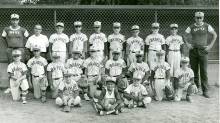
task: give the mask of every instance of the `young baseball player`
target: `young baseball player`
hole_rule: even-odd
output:
[[[37,99],[39,99],[41,96],[41,100],[43,103],[46,102],[46,89],[48,85],[47,77],[46,72],[46,68],[47,64],[48,64],[46,59],[40,56],[41,50],[40,52],[40,47],[37,45],[33,47],[33,51],[34,57],[30,59],[27,63],[27,65],[29,69],[31,76],[32,84],[33,82],[34,96]]]
[[[74,23],[74,27],[76,32],[70,36],[70,43],[69,47],[70,45],[69,50],[70,48],[69,53],[70,55],[68,56],[72,55],[72,51],[77,49],[78,50],[82,53],[82,57],[86,58],[87,48],[87,43],[88,39],[86,35],[85,34],[81,32],[82,28],[82,22],[78,21],[75,21]]]
[[[165,40],[164,36],[159,33],[159,29],[160,27],[159,23],[152,23],[151,28],[152,26],[152,34],[148,35],[145,40],[146,47],[145,50],[145,61],[148,62],[149,67],[152,68],[153,64],[155,63],[157,58],[156,56],[156,52],[162,49],[165,50],[166,46],[165,44]],[[164,58],[165,60],[165,57]]]
[[[165,51],[164,50],[160,50],[156,52],[157,60],[153,65],[151,71],[151,78],[152,84],[155,94],[155,100],[158,101],[162,101],[163,98],[166,94],[167,98],[171,98],[172,94],[171,95],[171,90],[169,81],[170,75],[170,67],[168,63],[164,60]]]
[[[64,112],[70,112],[71,108],[71,106],[81,106],[81,99],[79,95],[78,86],[76,82],[74,80],[73,82],[72,75],[75,73],[65,72],[64,75],[64,79],[63,81],[65,82],[60,83],[59,87],[58,88],[59,93],[57,94],[59,95],[56,99],[55,101],[57,105],[62,106],[64,106],[63,109]]]
[[[97,90],[98,85],[101,79],[101,68],[103,67],[101,63],[95,58],[96,56],[96,47],[92,46],[90,48],[90,57],[88,58],[84,61],[83,66],[85,69],[85,74],[87,77],[89,96],[92,98],[94,97]],[[89,98],[86,98],[86,100],[89,100]]]
[[[65,69],[64,65],[62,61],[60,61],[60,55],[56,53],[58,52],[53,52],[52,54],[53,60],[50,64],[49,63],[47,67],[48,75],[47,73],[48,77],[48,81],[50,86],[50,88],[52,91],[52,98],[55,99],[58,95],[58,89],[59,85],[63,82],[63,73]]]
[[[133,25],[131,29],[132,33],[132,37],[128,38],[126,42],[127,43],[126,46],[127,66],[129,66],[132,64],[130,63],[135,63],[136,61],[136,56],[135,56],[137,51],[144,51],[144,43],[143,39],[139,37],[139,32],[140,34],[139,27],[138,25],[134,25],[134,27]]]
[[[183,38],[179,35],[177,34],[178,30],[178,25],[176,24],[171,24],[170,27],[171,31],[171,35],[166,38],[166,46],[167,51],[166,53],[168,54],[167,57],[168,60],[167,60],[171,68],[170,69],[171,75],[170,73],[171,80],[173,83],[174,72],[178,69],[180,68],[180,63],[181,55],[183,52],[183,43],[184,45]]]
[[[128,108],[133,108],[138,106],[139,107],[143,107],[147,108],[148,105],[151,101],[151,97],[148,96],[148,93],[145,87],[141,84],[142,78],[143,77],[139,74],[134,74],[133,79],[133,83],[128,86],[125,90],[124,94],[125,100],[124,102],[127,107],[128,105]]]
[[[20,61],[21,59],[22,52],[20,50],[16,49],[12,51],[13,62],[8,65],[7,71],[9,75],[9,79],[11,91],[12,97],[13,100],[18,101],[20,100],[20,95],[23,102],[21,103],[25,104],[27,103],[26,98],[26,94],[27,96],[29,86],[28,83],[26,76],[28,70],[25,64]]]
[[[59,21],[56,25],[56,33],[52,34],[49,39],[49,51],[51,55],[53,52],[57,52],[57,53],[60,57],[60,59],[64,64],[67,58],[67,55],[68,51],[69,51],[67,46],[68,46],[69,41],[69,37],[65,34],[63,33],[64,29],[64,23],[60,22]]]
[[[123,103],[121,99],[118,91],[116,87],[115,89],[116,79],[113,77],[108,77],[106,81],[106,87],[102,89],[101,93],[98,99],[98,101],[94,102],[94,106],[97,112],[101,115],[110,114],[115,113],[117,115],[123,110],[121,109],[123,105]]]
[[[104,54],[108,54],[107,53],[107,50],[104,49],[107,49],[107,45],[106,42],[107,44],[107,39],[105,34],[101,32],[101,22],[97,21],[94,22],[94,27],[93,25],[95,32],[96,33],[94,33],[90,36],[89,41],[90,46],[93,45],[96,51],[96,59],[101,62],[104,58]],[[104,52],[105,50],[105,53]]]
[[[181,60],[181,68],[177,69],[174,75],[175,79],[175,95],[174,100],[176,101],[180,101],[183,95],[184,90],[185,91],[187,92],[186,96],[186,100],[190,102],[194,102],[193,101],[191,97],[192,94],[197,92],[198,91],[196,86],[194,82],[194,74],[191,68],[188,67],[189,62],[189,58],[187,57],[182,57]]]
[[[117,22],[113,23],[113,29],[114,33],[108,36],[108,44],[109,48],[108,48],[110,52],[108,52],[109,54],[109,58],[112,59],[112,52],[114,49],[118,49],[119,48],[121,52],[120,51],[120,56],[122,59],[124,55],[123,54],[123,49],[126,49],[126,45],[124,44],[127,44],[123,42],[125,42],[125,36],[121,34],[120,33],[121,27],[121,23]]]

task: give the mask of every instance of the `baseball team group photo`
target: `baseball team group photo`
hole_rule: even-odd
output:
[[[63,8],[49,9],[46,7],[42,9],[30,8],[30,11],[24,7],[20,9],[3,8],[0,14],[5,18],[0,20],[1,42],[0,69],[1,67],[0,111],[2,123],[19,122],[41,122],[49,123],[70,122],[74,123],[81,122],[120,122],[124,123],[137,122],[194,123],[198,122],[207,123],[215,123],[219,122],[219,51],[218,47],[219,43],[218,32],[219,28],[218,15],[212,14],[218,12],[214,9],[206,9],[202,8],[198,9],[185,10],[184,8],[179,10],[161,8],[165,11],[151,8],[147,10],[143,5],[138,9],[127,6],[104,8],[106,6],[90,7],[86,9],[84,6],[75,9],[71,7],[69,9]],[[44,10],[48,9],[49,14]],[[106,13],[112,13],[107,16]],[[166,16],[170,12],[174,12]]]

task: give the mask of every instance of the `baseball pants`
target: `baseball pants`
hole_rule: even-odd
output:
[[[125,105],[129,105],[130,104],[135,105],[135,104],[140,106],[145,105],[151,103],[151,99],[152,101],[151,97],[144,97],[143,101],[141,101],[137,102],[133,100],[128,100],[126,97],[124,100]]]
[[[176,90],[175,91],[175,96],[174,94],[175,98],[175,101],[180,101],[182,99],[183,95],[184,91],[185,92],[189,95],[193,94],[192,93],[191,88],[191,83],[187,83],[187,85],[186,83],[184,87],[180,87]]]
[[[78,96],[75,97],[75,98],[71,96],[63,96],[63,98],[57,97],[55,101],[58,106],[64,106],[62,105],[67,106],[75,106],[80,104],[81,102],[81,98]]]
[[[101,50],[97,51],[96,50],[95,56],[97,57],[95,57],[98,61],[102,62],[104,58],[104,52]]]
[[[42,81],[43,78],[41,77],[37,77],[32,75],[32,80],[34,92],[34,96],[37,100],[38,99],[42,96],[42,91],[46,91],[47,85],[48,87],[48,82],[46,81]]]
[[[166,80],[164,79],[155,79],[154,84],[153,82],[154,86],[153,84],[155,93],[155,99],[158,101],[162,101],[162,100],[165,95],[164,88],[165,90]]]
[[[12,97],[12,99],[16,101],[20,100],[20,95],[23,94],[21,95],[26,95],[28,93],[28,89],[29,87],[27,79],[21,80],[23,81],[19,84],[21,85],[16,85],[15,82],[17,82],[12,79],[8,80],[10,81],[10,85]],[[20,89],[21,87],[21,91]]]
[[[127,66],[130,66],[132,62],[133,63],[136,63],[136,53],[134,52],[130,52],[127,59]]]
[[[97,89],[98,85],[97,84],[101,79],[102,78],[98,75],[94,75],[92,76],[88,76],[88,80],[87,78],[89,89],[89,96],[93,98],[96,94]]]
[[[176,70],[180,68],[180,65],[181,55],[180,51],[169,51],[168,56],[168,62],[171,68],[170,69],[170,73],[171,77],[174,77],[174,74]]]
[[[149,50],[147,59],[144,60],[147,61],[150,68],[151,70],[153,66],[153,65],[157,60],[156,52],[158,51],[155,50]]]
[[[63,82],[63,78],[59,78],[51,80],[53,81],[53,85],[54,89],[52,91],[52,98],[55,99],[58,95],[58,91],[60,83]]]

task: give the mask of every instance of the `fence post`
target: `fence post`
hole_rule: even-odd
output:
[[[155,18],[155,22],[157,22],[157,16],[158,14],[156,10],[154,13],[154,18],[155,16],[154,20]]]
[[[55,9],[54,11],[54,27],[56,25],[57,21],[57,14]]]

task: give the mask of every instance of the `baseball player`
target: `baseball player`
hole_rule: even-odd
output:
[[[101,68],[103,67],[101,63],[95,58],[96,56],[96,48],[95,46],[91,46],[90,49],[90,57],[85,60],[83,64],[83,66],[85,69],[85,75],[87,76],[88,88],[89,92],[89,96],[92,98],[94,97],[97,90],[98,85],[101,79]],[[86,98],[86,100],[89,100],[89,98]]]
[[[41,100],[43,103],[46,102],[46,89],[48,85],[47,77],[46,72],[47,60],[43,57],[40,56],[41,50],[41,48],[37,45],[32,48],[34,56],[34,57],[30,59],[27,63],[27,65],[29,69],[31,76],[32,84],[33,82],[34,96],[37,100],[38,99],[41,97]]]
[[[125,90],[124,96],[125,98],[124,102],[127,107],[128,105],[128,108],[134,108],[138,106],[139,107],[143,107],[147,108],[149,103],[151,102],[151,97],[148,96],[148,93],[145,87],[141,84],[142,78],[141,74],[134,74],[133,79],[133,83],[128,86]]]
[[[69,41],[69,37],[65,34],[63,33],[64,29],[64,23],[60,22],[59,21],[56,25],[56,33],[52,34],[49,39],[49,51],[51,55],[53,51],[54,52],[56,52],[60,57],[60,59],[64,64],[67,58],[67,52],[69,51],[67,46],[68,46]]]
[[[86,35],[81,32],[82,28],[82,22],[78,21],[75,21],[74,24],[75,30],[76,32],[70,36],[70,45],[69,45],[70,47],[69,54],[72,54],[72,51],[77,49],[82,52],[82,56],[85,58],[86,58],[87,48],[87,43],[88,39]]]
[[[137,25],[133,25],[131,29],[132,33],[132,37],[128,38],[126,42],[127,43],[126,46],[127,66],[129,66],[132,64],[130,63],[135,63],[136,61],[136,56],[135,56],[137,51],[144,51],[144,43],[143,39],[139,37],[139,26]]]
[[[145,40],[146,47],[145,50],[146,55],[145,57],[145,61],[148,62],[149,67],[152,68],[153,63],[157,62],[156,61],[156,52],[162,49],[165,50],[166,46],[165,44],[165,40],[164,36],[159,33],[159,29],[160,27],[159,23],[152,23],[151,28],[152,26],[152,34],[148,35]],[[164,58],[165,60],[165,56],[164,54]]]
[[[22,56],[22,52],[20,50],[16,49],[12,51],[13,62],[8,65],[7,71],[9,75],[9,79],[11,91],[12,97],[13,100],[18,101],[20,100],[20,96],[22,95],[22,103],[25,104],[27,103],[26,98],[26,94],[27,96],[29,86],[28,83],[26,76],[28,70],[25,64],[20,61]]]
[[[64,106],[63,109],[64,112],[70,112],[71,108],[71,106],[80,106],[81,108],[81,99],[79,95],[79,90],[77,89],[79,89],[77,84],[74,80],[73,82],[72,76],[74,73],[69,72],[65,72],[64,75],[64,79],[63,81],[65,82],[60,83],[59,87],[58,88],[59,93],[57,94],[59,95],[56,99],[55,101],[57,105],[62,106]]]
[[[113,77],[107,77],[106,83],[106,87],[102,89],[102,90],[98,99],[98,101],[94,102],[94,106],[97,112],[102,116],[102,115],[115,113],[117,115],[122,111],[123,101],[121,99],[118,91],[116,87],[115,89],[116,79]]]
[[[52,62],[48,64],[47,69],[48,75],[47,73],[48,77],[48,81],[50,86],[50,88],[52,91],[52,98],[55,99],[58,95],[58,89],[59,85],[63,82],[63,75],[65,68],[64,64],[62,64],[64,63],[60,61],[60,56],[61,55],[57,54],[57,52],[53,52],[52,54],[53,60]]]
[[[168,56],[167,57],[168,60],[167,60],[170,66],[170,70],[171,74],[170,72],[171,81],[173,82],[174,72],[178,69],[180,68],[180,63],[181,55],[183,52],[183,44],[184,44],[182,36],[181,36],[177,34],[178,30],[178,25],[176,24],[171,24],[170,27],[171,31],[171,35],[166,38],[166,47]]]
[[[189,58],[187,57],[182,57],[181,60],[181,68],[177,69],[174,75],[175,79],[175,93],[174,100],[176,101],[180,101],[183,95],[184,90],[185,91],[187,92],[186,96],[186,100],[190,102],[192,102],[193,101],[191,97],[192,94],[197,92],[198,91],[196,86],[194,82],[194,74],[191,68],[188,67],[189,62]]]
[[[163,50],[158,50],[156,54],[158,58],[157,59],[156,63],[154,64],[153,65],[151,71],[152,84],[155,94],[155,100],[158,101],[162,101],[162,100],[165,95],[166,94],[167,98],[172,96],[171,95],[171,92],[170,93],[168,92],[167,91],[169,89],[169,91],[171,91],[170,88],[169,88],[170,86],[169,80],[170,76],[170,67],[168,63],[164,61],[164,59],[165,51]],[[165,92],[166,90],[166,93]]]
[[[104,49],[107,49],[107,45],[106,42],[107,44],[107,39],[105,34],[101,32],[101,22],[97,21],[94,22],[94,27],[95,33],[94,33],[90,36],[89,41],[90,46],[93,45],[96,51],[96,59],[101,62],[104,58],[104,54],[108,54],[107,53],[107,50]],[[105,53],[104,52],[105,50]]]
[[[108,48],[110,52],[107,53],[110,53],[109,56],[110,59],[112,59],[112,51],[115,49],[119,48],[121,52],[120,53],[120,57],[123,58],[122,56],[124,56],[123,53],[123,49],[126,49],[126,45],[124,44],[127,44],[123,42],[125,42],[125,36],[121,34],[120,33],[121,27],[121,23],[117,22],[113,23],[113,29],[114,33],[108,36],[108,44],[109,48]]]

